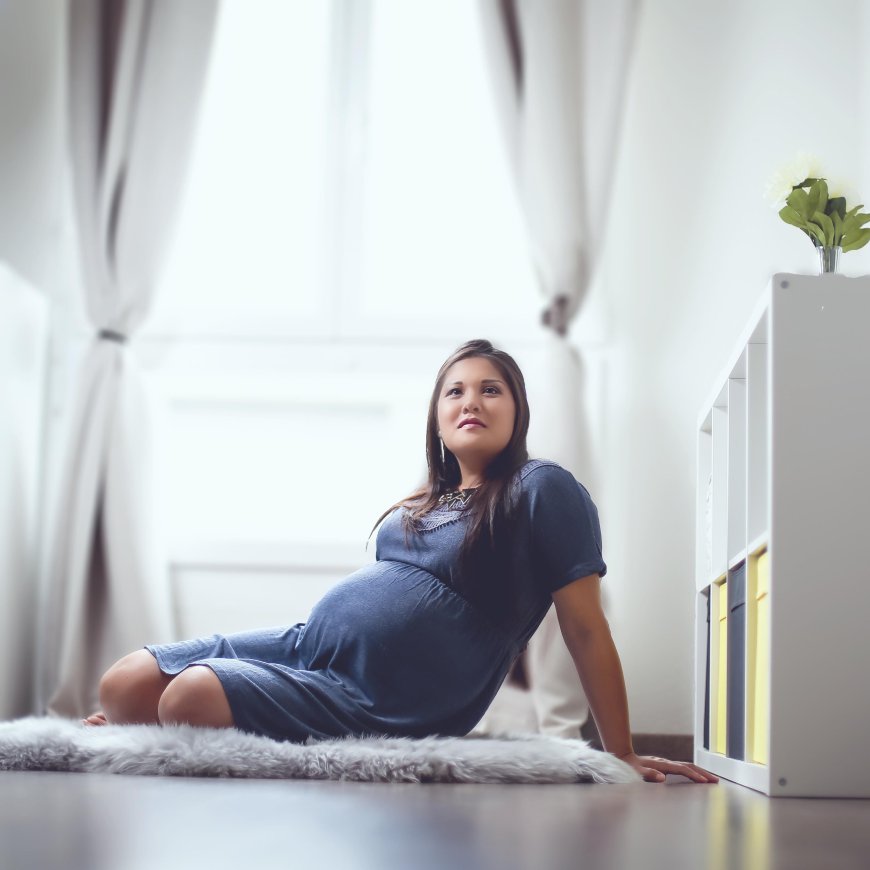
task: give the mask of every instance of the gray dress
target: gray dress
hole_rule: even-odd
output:
[[[554,462],[531,460],[516,473],[517,514],[509,545],[515,604],[510,619],[497,621],[452,588],[458,553],[467,527],[467,508],[443,505],[426,517],[416,532],[406,535],[398,508],[383,521],[377,536],[376,562],[358,570],[331,589],[313,609],[306,623],[147,647],[164,673],[175,674],[194,664],[209,666],[222,682],[237,728],[277,739],[297,741],[346,735],[377,734],[413,736],[467,734],[482,717],[512,664],[552,605],[552,592],[582,576],[605,573],[597,511],[586,489]]]

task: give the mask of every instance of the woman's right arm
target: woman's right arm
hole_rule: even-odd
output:
[[[605,749],[630,764],[646,781],[663,782],[667,773],[678,774],[696,782],[717,782],[718,777],[692,764],[636,754],[632,745],[626,689],[621,662],[600,600],[600,576],[593,574],[576,580],[552,593],[562,633],[576,667]]]

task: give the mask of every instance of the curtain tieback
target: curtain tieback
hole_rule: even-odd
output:
[[[127,341],[127,336],[114,330],[106,329],[101,329],[98,334],[98,339],[103,340],[114,341],[121,344],[125,344]]]
[[[564,336],[567,334],[570,319],[568,315],[569,299],[566,295],[558,295],[553,300],[549,306],[543,311],[541,319],[543,324],[552,329],[557,335]]]

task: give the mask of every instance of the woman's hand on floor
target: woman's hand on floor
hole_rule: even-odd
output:
[[[681,775],[694,782],[703,783],[715,783],[719,781],[717,776],[693,764],[686,762],[675,762],[663,758],[651,756],[639,756],[633,752],[619,757],[633,768],[648,782],[664,782],[667,774]]]

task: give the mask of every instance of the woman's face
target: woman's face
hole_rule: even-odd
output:
[[[515,403],[509,387],[498,368],[489,360],[483,357],[471,357],[458,361],[447,371],[439,396],[437,410],[438,428],[444,444],[456,457],[461,466],[466,464],[477,466],[487,463],[506,447],[512,435],[516,413]]]

